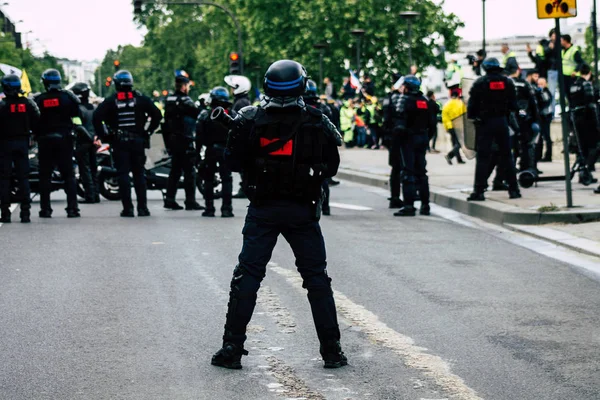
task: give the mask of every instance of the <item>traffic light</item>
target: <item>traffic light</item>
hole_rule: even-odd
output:
[[[141,14],[142,10],[142,8],[143,0],[134,0],[134,14]]]
[[[115,70],[115,72],[118,72],[120,68],[120,62],[119,60],[115,60],[113,63]]]
[[[110,76],[106,78],[105,85],[106,87],[110,87],[112,82],[112,78]]]
[[[239,75],[241,72],[240,64],[241,62],[241,55],[236,52],[231,52],[229,55],[229,74],[232,75]]]

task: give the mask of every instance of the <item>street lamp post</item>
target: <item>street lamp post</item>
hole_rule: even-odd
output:
[[[421,14],[419,12],[411,11],[400,12],[400,16],[407,22],[407,29],[409,48],[408,46],[409,62],[409,67],[413,65],[412,52],[412,21]]]
[[[593,37],[594,45],[594,75],[596,82],[599,79],[598,74],[598,39],[597,16],[597,4],[596,0],[593,1],[592,22]]]
[[[356,70],[357,76],[360,72],[361,68],[361,40],[365,33],[365,31],[361,29],[354,29],[350,31],[351,34],[356,37],[357,42],[356,53],[356,58],[357,72]]]
[[[486,0],[482,0],[483,20],[482,18],[483,26],[483,38],[482,49],[485,56],[486,53],[486,6]]]
[[[319,85],[320,91],[322,94],[323,90],[323,64],[324,52],[327,47],[329,47],[329,44],[321,42],[322,43],[317,43],[313,45],[313,48],[319,50]]]

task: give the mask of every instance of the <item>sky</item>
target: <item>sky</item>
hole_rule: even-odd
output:
[[[39,54],[46,50],[58,57],[89,61],[103,58],[107,49],[115,49],[119,45],[130,44],[139,45],[143,38],[143,31],[138,30],[133,20],[133,6],[131,0],[0,0],[0,4],[8,2],[8,5],[0,7],[14,22],[24,20],[17,27],[18,32],[31,32],[22,38],[31,43],[34,53]],[[554,25],[554,20],[537,20],[536,0],[486,0],[487,24],[487,37],[491,39],[517,35],[545,35]],[[482,0],[445,0],[444,8],[446,12],[456,13],[467,25],[456,33],[468,40],[480,40],[482,35]],[[563,25],[581,22],[589,22],[593,0],[578,0],[578,17],[563,21]]]

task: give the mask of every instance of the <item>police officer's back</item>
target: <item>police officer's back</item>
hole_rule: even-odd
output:
[[[517,138],[519,146],[520,170],[523,171],[527,169],[535,169],[535,135],[533,129],[533,123],[539,124],[539,113],[535,91],[531,83],[520,76],[519,69],[510,75],[516,88],[516,98],[518,109],[516,114],[519,127],[519,134]],[[528,79],[534,74],[534,69],[528,72]]]
[[[163,134],[172,158],[172,164],[164,204],[165,208],[176,210],[183,209],[175,200],[178,185],[183,171],[184,176],[185,202],[185,210],[199,210],[203,208],[195,200],[196,185],[194,137],[196,121],[199,111],[189,94],[190,81],[185,71],[178,71],[175,81],[176,87],[175,93],[166,97],[165,108],[165,122],[163,126]]]
[[[404,205],[394,216],[415,216],[414,203],[416,199],[416,188],[418,183],[421,203],[420,214],[425,215],[430,215],[428,178],[426,172],[426,161],[425,157],[429,140],[430,111],[427,99],[419,89],[421,84],[420,80],[415,75],[407,75],[400,86],[402,94],[397,101],[394,120],[395,120],[394,133],[400,142],[401,152],[403,163],[402,176]]]
[[[224,158],[227,140],[228,128],[225,124],[211,119],[210,115],[213,110],[219,107],[223,108],[225,113],[233,117],[237,115],[232,109],[228,90],[224,87],[218,86],[211,89],[209,100],[211,109],[202,111],[198,118],[196,129],[196,146],[198,151],[205,146],[204,160],[202,162],[202,171],[204,182],[204,188],[205,210],[202,214],[203,217],[215,217],[214,192],[215,173],[219,173],[222,185],[222,196],[221,217],[226,218],[234,217],[232,203],[232,172]]]
[[[130,172],[132,173],[137,199],[138,216],[143,217],[150,215],[147,205],[146,191],[147,191],[144,167],[145,161],[145,149],[150,135],[159,125],[162,118],[161,112],[148,97],[133,89],[133,78],[130,72],[122,70],[115,74],[113,80],[117,92],[104,100],[95,111],[93,120],[96,133],[103,139],[111,143],[114,159],[118,173],[120,195],[123,206],[122,217],[134,217],[134,212],[131,194]],[[108,133],[105,129],[104,124],[108,129]],[[146,129],[149,118],[150,122]]]
[[[489,175],[489,165],[491,161],[492,148],[494,141],[499,149],[499,168],[506,172],[506,178],[508,182],[510,198],[517,198],[521,197],[518,186],[510,146],[510,136],[508,126],[508,120],[510,113],[517,112],[516,93],[515,87],[512,81],[501,73],[503,69],[496,58],[488,58],[481,65],[488,74],[476,80],[471,89],[467,110],[468,118],[474,120],[476,125],[477,145],[477,161],[475,177],[474,190],[467,200],[472,201],[485,201],[484,193],[487,188],[487,182]]]
[[[39,214],[40,218],[51,218],[52,210],[50,203],[51,177],[53,170],[57,166],[64,180],[65,190],[67,197],[67,217],[72,218],[80,216],[78,206],[75,177],[73,169],[73,139],[74,119],[80,124],[80,117],[79,100],[72,92],[61,89],[61,77],[59,72],[53,68],[43,72],[42,79],[46,92],[34,97],[41,113],[40,120],[35,133],[39,148],[40,188],[40,202],[41,210]]]
[[[21,208],[20,214],[21,222],[30,222],[30,189],[28,177],[29,169],[29,162],[28,153],[31,130],[35,129],[40,115],[37,105],[26,97],[20,97],[21,89],[21,82],[18,76],[11,74],[2,77],[2,85],[5,97],[0,104],[0,203],[1,213],[0,222],[5,223],[11,222],[11,214],[10,210],[11,200],[11,193],[12,167],[14,163],[15,174],[19,184],[19,192]]]
[[[383,110],[384,144],[388,149],[388,163],[391,168],[390,179],[390,188],[391,196],[389,204],[389,208],[401,208],[404,204],[400,198],[401,192],[401,178],[402,162],[400,144],[400,138],[394,132],[396,113],[401,94],[397,85],[401,77],[397,73],[392,78],[394,86],[383,102]]]
[[[339,164],[338,146],[341,142],[338,131],[319,110],[305,106],[302,96],[306,85],[306,71],[300,64],[289,60],[281,60],[270,66],[265,76],[264,87],[266,95],[259,107],[245,107],[232,124],[227,147],[228,157],[235,170],[243,169],[247,174],[247,189],[251,201],[243,230],[244,238],[243,248],[233,277],[222,348],[213,357],[211,364],[228,368],[241,368],[241,356],[248,353],[244,350],[247,325],[250,321],[256,301],[256,294],[266,271],[266,266],[279,235],[283,235],[294,251],[298,270],[302,276],[311,306],[325,367],[334,368],[346,365],[347,361],[341,350],[339,329],[330,278],[327,274],[324,242],[318,223],[322,181],[336,174]]]

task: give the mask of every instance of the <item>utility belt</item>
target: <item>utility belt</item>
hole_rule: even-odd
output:
[[[130,131],[129,130],[117,129],[112,132],[112,136],[118,141],[121,142],[128,142],[133,141],[137,139],[144,139],[144,137],[140,134],[136,132]]]

